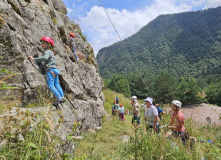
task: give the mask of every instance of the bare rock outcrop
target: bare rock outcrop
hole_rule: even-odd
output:
[[[103,83],[98,71],[97,64],[93,54],[93,50],[89,43],[83,37],[79,26],[73,24],[67,16],[66,17],[67,10],[64,4],[61,0],[0,0],[0,69],[11,71],[10,73],[6,72],[0,72],[0,80],[8,76],[7,81],[4,82],[7,86],[16,87],[16,89],[10,89],[0,90],[0,105],[8,104],[12,101],[18,101],[21,107],[29,103],[39,102],[39,98],[46,97],[52,97],[50,92],[48,92],[46,81],[44,76],[42,75],[38,65],[34,62],[27,61],[27,56],[31,56],[36,55],[41,56],[42,50],[40,40],[43,36],[48,36],[53,38],[55,42],[55,46],[54,50],[58,69],[60,70],[61,75],[59,76],[61,85],[68,100],[68,109],[75,114],[68,115],[70,114],[64,112],[64,116],[75,121],[79,121],[82,125],[82,130],[86,130],[90,128],[95,128],[101,125],[102,118],[104,114],[103,101],[104,103],[104,96],[102,91]],[[73,55],[67,44],[69,32],[74,32],[77,50],[81,56],[79,62],[73,62],[72,59]],[[71,125],[65,127],[70,129]]]

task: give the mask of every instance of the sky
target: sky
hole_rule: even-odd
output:
[[[201,10],[209,8],[221,6],[221,0],[63,0],[67,8],[68,12],[68,17],[76,24],[80,25],[82,32],[86,36],[87,40],[92,46],[96,55],[101,48],[109,46],[121,40],[118,36],[99,1],[101,1],[108,14],[117,30],[121,38],[124,39],[131,36],[137,32],[143,27],[160,15],[165,14],[179,13],[189,11]]]

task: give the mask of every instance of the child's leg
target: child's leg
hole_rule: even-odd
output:
[[[59,70],[57,69],[53,69],[55,68],[51,69],[56,75],[54,82],[54,85],[57,90],[62,98],[63,96],[64,98],[64,94],[62,89],[59,83]]]
[[[70,49],[73,51],[71,52],[75,54],[75,48]]]
[[[74,54],[76,58],[76,60],[79,60],[79,58],[75,52],[76,48],[75,46],[72,50],[72,51]]]
[[[54,83],[54,85],[58,91],[62,98],[63,96],[64,98],[64,94],[62,89],[59,83],[59,76],[56,76]]]
[[[51,72],[49,71],[47,71],[47,84],[49,88],[52,92],[58,99],[60,101],[61,100],[61,96],[58,91],[54,86],[55,79]]]

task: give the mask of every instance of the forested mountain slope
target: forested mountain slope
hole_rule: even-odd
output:
[[[104,62],[112,74],[116,73],[125,75],[136,71],[130,58],[123,46],[124,43],[132,58],[139,70],[144,69],[156,74],[161,70],[163,70],[175,76],[195,76],[193,77],[218,76],[221,74],[221,7],[210,9],[201,11],[164,15],[159,16],[141,29],[139,32],[121,42],[116,43],[99,51],[97,57],[99,67],[102,78],[110,78],[108,71],[104,65]]]

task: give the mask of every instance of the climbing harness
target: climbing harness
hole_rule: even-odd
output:
[[[58,75],[56,75],[51,69],[49,70],[51,74],[52,74],[55,79]]]

